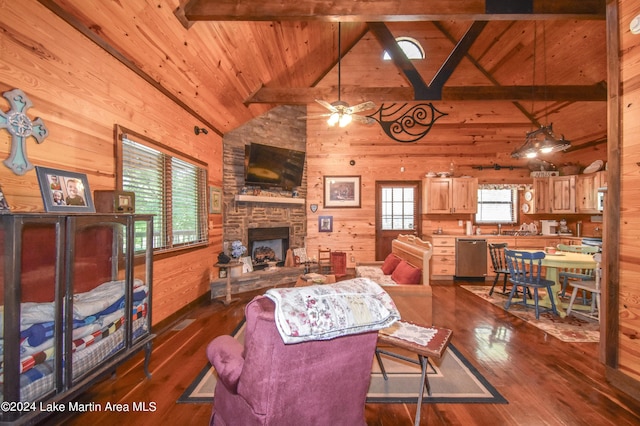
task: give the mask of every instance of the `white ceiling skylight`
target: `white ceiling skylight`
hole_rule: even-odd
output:
[[[397,37],[396,40],[398,44],[405,54],[408,59],[424,59],[425,55],[424,50],[418,41],[412,38],[408,37]],[[383,56],[383,60],[391,60],[391,57],[385,49]]]

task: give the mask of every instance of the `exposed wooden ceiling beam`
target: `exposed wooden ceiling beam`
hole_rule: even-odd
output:
[[[487,21],[474,21],[459,41],[455,45],[451,53],[428,85],[424,81],[422,77],[413,64],[406,56],[385,23],[368,23],[369,28],[380,43],[382,47],[391,57],[394,63],[404,74],[414,89],[414,98],[422,100],[431,99],[441,99],[444,85],[453,73],[463,58],[469,55],[469,50],[471,46],[486,26]]]
[[[607,97],[606,83],[587,86],[490,86],[444,87],[441,93],[431,93],[437,96],[414,99],[414,90],[410,87],[372,87],[346,86],[342,85],[341,98],[352,99],[370,100],[376,102],[410,101],[417,100],[468,101],[490,101],[494,100],[513,101],[566,101],[570,102],[585,101],[606,101]],[[293,88],[281,88],[261,87],[245,100],[245,104],[259,103],[276,104],[307,104],[312,103],[317,99],[328,99],[337,98],[337,87]]]
[[[444,85],[453,73],[459,64],[465,56],[469,56],[469,49],[473,43],[478,37],[487,24],[487,21],[475,21],[472,24],[459,41],[456,43],[454,48],[444,63],[433,78],[429,85],[430,90],[442,92]]]
[[[414,90],[414,97],[417,98],[422,95],[428,94],[430,89],[416,68],[406,55],[385,23],[381,22],[369,22],[368,27],[379,42],[384,51],[388,53],[396,66],[404,75]]]
[[[454,19],[479,20],[485,21],[494,20],[588,19],[605,20],[606,0],[520,0],[516,1],[462,0],[373,0],[363,1],[341,0],[336,1],[318,0],[275,1],[255,0],[187,0],[179,12],[188,21],[275,21],[290,20],[360,22],[388,21],[438,21]]]

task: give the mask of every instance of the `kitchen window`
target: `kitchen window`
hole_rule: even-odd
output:
[[[517,223],[518,202],[517,189],[506,186],[504,187],[480,186],[478,190],[478,205],[477,212],[475,216],[475,222],[479,224],[510,224]]]
[[[135,192],[135,212],[143,214],[153,214],[154,238],[154,251],[164,251],[206,244],[208,240],[207,219],[206,165],[145,137],[118,127],[118,153],[117,157],[118,167],[118,187],[125,191]],[[144,240],[144,233],[135,230],[134,251],[143,250],[148,242]]]

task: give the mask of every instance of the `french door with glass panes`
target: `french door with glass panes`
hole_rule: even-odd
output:
[[[408,234],[421,235],[420,207],[421,181],[381,181],[376,183],[376,260],[384,260],[391,251],[391,242],[399,234]]]

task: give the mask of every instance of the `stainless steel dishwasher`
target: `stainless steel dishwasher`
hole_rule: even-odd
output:
[[[476,238],[456,238],[456,277],[475,278],[485,277],[487,274],[487,244],[486,239]]]

